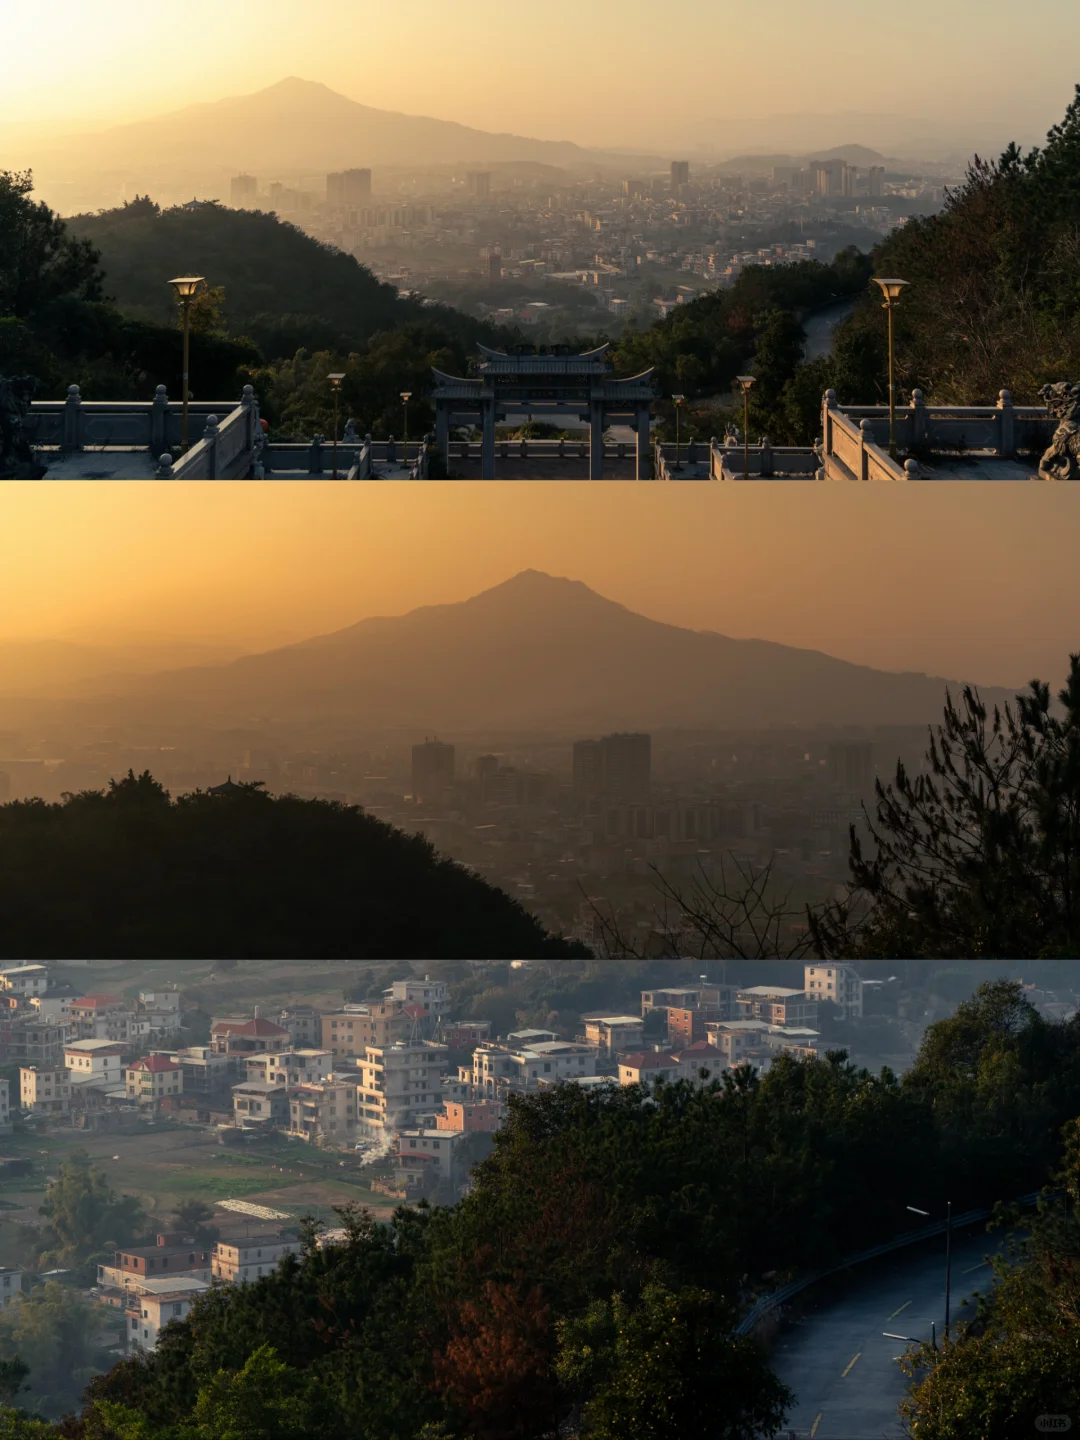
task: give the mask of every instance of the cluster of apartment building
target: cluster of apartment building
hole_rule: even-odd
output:
[[[157,1106],[180,1093],[179,1077],[172,1067],[151,1057],[133,1058],[181,1028],[180,995],[176,990],[142,991],[134,1000],[106,994],[74,996],[52,984],[49,965],[33,963],[0,968],[0,1063],[19,1066],[18,1112],[31,1119],[99,1114],[112,1105]],[[0,1134],[11,1126],[7,1081],[0,1083]]]
[[[724,1070],[749,1065],[762,1074],[780,1054],[801,1058],[817,1056],[821,1013],[827,1005],[833,1018],[843,1022],[863,1015],[863,981],[851,965],[839,963],[805,964],[803,988],[764,985],[741,987],[722,984],[675,987],[642,991],[642,1018],[656,1011],[664,1016],[664,1042],[651,1050],[628,1051],[619,1056],[619,1079],[624,1085],[663,1078],[707,1081]]]
[[[220,1240],[208,1247],[183,1235],[158,1234],[155,1245],[130,1247],[115,1252],[112,1264],[98,1265],[96,1299],[121,1313],[126,1349],[151,1352],[156,1346],[162,1329],[172,1321],[185,1319],[195,1301],[216,1282],[229,1284],[253,1281],[272,1273],[285,1255],[300,1251],[300,1241],[271,1230]]]

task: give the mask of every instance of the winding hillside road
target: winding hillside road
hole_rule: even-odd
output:
[[[903,1342],[884,1338],[883,1331],[929,1340],[933,1321],[940,1338],[944,1322],[944,1237],[867,1268],[866,1273],[851,1281],[840,1295],[824,1296],[821,1303],[782,1329],[769,1359],[773,1369],[798,1397],[781,1436],[790,1429],[813,1436],[813,1440],[899,1440],[905,1433],[897,1416],[897,1406],[904,1395],[906,1381],[895,1359],[907,1349]],[[951,1321],[971,1318],[974,1306],[960,1304],[990,1283],[992,1272],[984,1257],[997,1251],[1005,1241],[1000,1233],[988,1235],[981,1226],[953,1237]]]

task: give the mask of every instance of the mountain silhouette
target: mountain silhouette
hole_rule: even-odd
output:
[[[959,682],[913,673],[891,673],[763,640],[742,640],[657,622],[603,597],[579,581],[528,570],[463,602],[419,608],[401,616],[369,618],[346,629],[228,663],[92,682],[90,693],[121,698],[144,715],[196,712],[219,720],[261,714],[283,720],[319,718],[440,730],[656,728],[736,729],[798,725],[885,725],[931,723],[940,719],[947,684],[956,692]],[[1012,692],[990,688],[981,692],[989,703],[1004,703]]]
[[[354,101],[317,82],[291,76],[254,93],[189,105],[179,111],[68,139],[42,148],[70,153],[73,147],[91,157],[96,168],[154,163],[168,170],[246,169],[271,180],[277,171],[306,172],[355,166],[414,166],[439,163],[535,161],[561,167],[594,165],[602,155],[569,142],[538,140],[506,133],[494,134],[450,121],[378,109]]]

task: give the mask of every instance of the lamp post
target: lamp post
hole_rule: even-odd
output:
[[[181,443],[182,452],[186,453],[189,447],[189,369],[190,347],[190,306],[204,277],[198,276],[186,276],[174,278],[169,283],[173,288],[181,304],[183,328],[182,401],[182,420]]]
[[[400,393],[400,397],[403,404],[404,415],[403,420],[403,433],[404,463],[406,471],[408,470],[408,403],[413,392],[404,391]]]
[[[889,406],[889,453],[892,458],[896,458],[895,421],[894,345],[893,313],[901,291],[909,282],[900,279],[875,277],[875,282],[881,289],[884,299],[883,308],[887,311],[888,321]]]
[[[676,453],[674,470],[681,470],[680,453],[680,420],[681,408],[685,400],[685,396],[681,394],[673,394],[672,399],[675,405],[676,435]]]
[[[949,1337],[950,1315],[951,1269],[951,1231],[952,1225],[951,1200],[947,1203],[946,1218],[946,1254],[944,1335],[947,1342]],[[908,1205],[907,1210],[925,1217],[930,1218],[930,1212]]]
[[[748,437],[749,433],[748,426],[748,413],[749,393],[756,377],[749,375],[740,375],[735,377],[741,391],[743,399],[744,423],[743,431],[744,435],[744,463],[743,480],[748,479]]]
[[[339,402],[342,383],[345,377],[345,373],[330,373],[327,378],[332,388],[334,403],[333,446],[333,479],[338,480],[338,443],[339,421]]]
[[[916,1337],[905,1336],[891,1332],[882,1332],[884,1338],[891,1338],[895,1340],[901,1340],[911,1344],[919,1344],[924,1343]],[[936,1352],[937,1348],[936,1339],[936,1326],[933,1321],[931,1324],[931,1341],[932,1349]]]

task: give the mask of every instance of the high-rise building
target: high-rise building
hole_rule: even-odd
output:
[[[884,193],[884,185],[885,167],[880,165],[870,166],[868,172],[868,194],[872,197],[881,197]]]
[[[230,200],[233,208],[243,208],[254,203],[257,196],[258,186],[257,177],[246,174],[242,174],[233,178],[230,183]]]
[[[828,769],[831,782],[847,794],[854,796],[866,796],[872,794],[875,774],[873,744],[866,742],[839,742],[828,745]]]
[[[573,748],[573,787],[576,799],[582,801],[599,798],[626,804],[648,804],[651,793],[651,735],[637,733],[615,733],[596,740],[577,741]]]
[[[492,282],[501,280],[502,272],[502,258],[500,253],[496,250],[491,252],[488,259],[489,271],[489,278]]]
[[[480,198],[485,198],[489,196],[491,191],[491,172],[468,172],[468,190],[470,194]]]
[[[841,170],[841,194],[846,197],[854,196],[857,173],[857,167],[844,163]]]
[[[327,175],[327,204],[333,209],[349,209],[358,207],[371,197],[372,189],[372,173],[370,169],[352,169]]]
[[[671,185],[673,191],[677,191],[682,187],[688,185],[690,169],[689,161],[671,161]]]
[[[439,798],[444,790],[455,781],[455,746],[434,740],[427,740],[412,748],[412,791],[414,800],[421,801]]]

